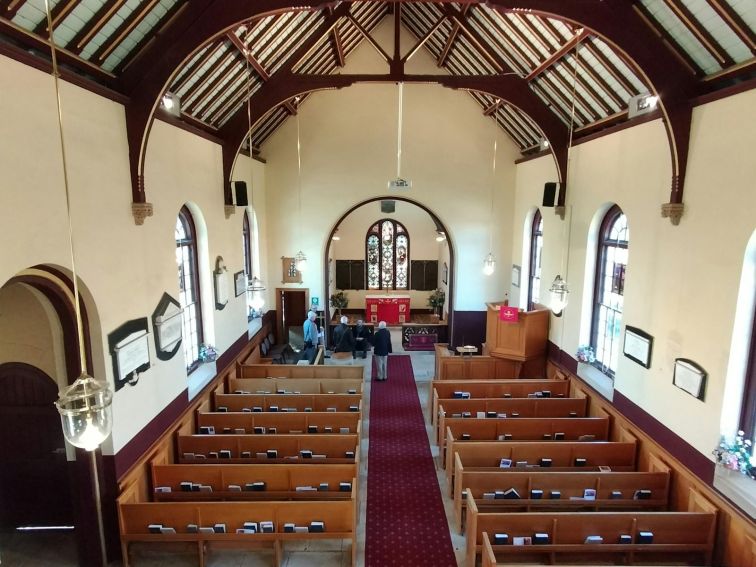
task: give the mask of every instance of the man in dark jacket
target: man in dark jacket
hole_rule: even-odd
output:
[[[351,359],[351,356],[354,349],[355,341],[352,331],[348,324],[348,319],[346,316],[342,316],[340,320],[340,324],[336,326],[333,332],[333,349],[332,358],[337,360],[344,359]]]
[[[390,333],[386,327],[386,321],[381,321],[378,326],[378,331],[375,333],[373,342],[378,374],[377,381],[387,381],[387,362],[388,354],[392,352],[391,338]]]
[[[366,357],[366,353],[370,348],[370,343],[372,338],[372,334],[369,328],[364,325],[362,320],[358,320],[355,328],[353,332],[355,343],[353,354],[353,358],[357,358],[360,353],[364,360]]]

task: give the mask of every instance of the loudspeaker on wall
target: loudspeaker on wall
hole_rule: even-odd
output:
[[[547,207],[554,207],[556,204],[557,196],[557,192],[559,187],[559,183],[555,182],[546,182],[544,188],[542,206]]]
[[[247,186],[246,182],[242,181],[235,181],[234,186],[236,202],[236,206],[242,206],[246,207],[248,204]]]
[[[383,200],[379,203],[381,203],[381,212],[384,213],[394,213],[395,211],[395,201],[393,200]]]

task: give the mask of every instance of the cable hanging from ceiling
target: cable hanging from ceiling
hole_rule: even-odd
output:
[[[496,262],[492,252],[493,246],[493,230],[494,208],[494,197],[496,181],[496,165],[497,145],[498,123],[498,108],[501,102],[500,98],[497,103],[495,113],[494,111],[495,124],[493,144],[492,171],[490,216],[489,221],[489,252],[483,263],[483,273],[487,276],[492,275],[495,271]]]

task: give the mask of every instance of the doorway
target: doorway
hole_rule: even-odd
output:
[[[303,346],[303,331],[302,327],[306,318],[309,301],[309,289],[276,288],[276,297],[277,327],[278,332],[277,342],[283,344],[290,344],[298,350]]]

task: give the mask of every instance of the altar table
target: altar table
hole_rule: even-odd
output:
[[[410,295],[394,295],[382,294],[380,295],[367,295],[365,299],[366,301],[366,313],[365,320],[370,323],[377,324],[381,321],[385,321],[389,325],[399,325],[410,321]]]

